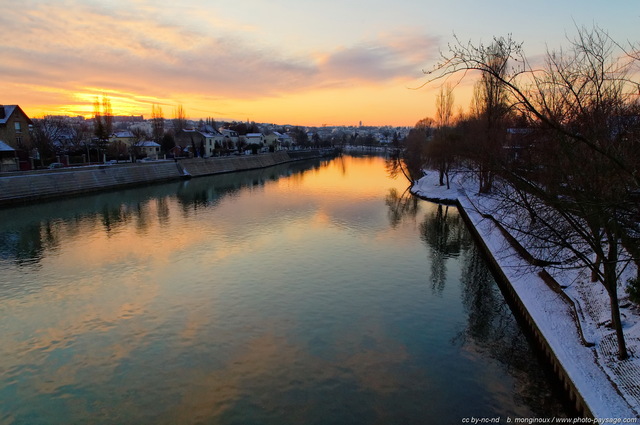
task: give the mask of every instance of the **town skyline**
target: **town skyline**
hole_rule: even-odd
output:
[[[172,118],[175,109],[181,104],[190,120],[211,117],[215,119],[287,123],[309,126],[380,125],[411,126],[424,117],[433,115],[437,86],[420,87],[427,80],[423,72],[433,66],[455,34],[463,40],[490,41],[491,37],[512,34],[514,39],[523,41],[526,54],[535,61],[547,50],[561,47],[578,26],[597,24],[609,32],[616,41],[632,40],[640,10],[636,2],[620,0],[604,4],[593,1],[556,3],[544,0],[529,8],[498,0],[477,4],[468,0],[450,4],[404,0],[399,2],[379,1],[372,3],[332,1],[305,5],[284,0],[268,4],[251,0],[213,5],[194,0],[182,3],[113,0],[107,4],[95,2],[29,0],[21,9],[6,8],[0,19],[5,35],[0,42],[3,60],[0,64],[2,104],[19,104],[31,118],[47,115],[92,116],[94,98],[109,95],[115,115],[150,115],[152,104],[162,106],[165,118]],[[468,109],[474,79],[459,82],[455,94],[456,109]]]

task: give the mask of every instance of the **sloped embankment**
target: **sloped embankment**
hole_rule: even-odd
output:
[[[114,188],[152,183],[182,178],[184,172],[172,161],[163,162],[89,167],[77,167],[55,170],[50,170],[28,173],[9,174],[0,178],[0,204],[8,204],[20,202],[27,202],[85,193]]]
[[[43,170],[31,172],[9,173],[0,176],[0,206],[24,202],[29,202],[129,186],[142,185],[185,178],[264,168],[288,162],[321,157],[329,153],[321,150],[289,152],[284,151],[266,154],[212,158],[201,158],[183,159],[176,161],[160,161],[125,164],[75,167],[52,170]]]

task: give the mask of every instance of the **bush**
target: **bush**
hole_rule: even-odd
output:
[[[640,304],[640,278],[637,278],[633,279],[629,279],[628,282],[628,286],[626,287],[626,291],[629,295],[629,299],[633,302],[637,304]]]

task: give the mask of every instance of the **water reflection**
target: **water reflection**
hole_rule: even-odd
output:
[[[547,367],[537,355],[529,349],[527,338],[518,325],[509,306],[506,302],[489,269],[479,249],[475,244],[471,244],[464,252],[464,267],[461,278],[462,288],[462,302],[468,314],[467,326],[455,339],[455,343],[459,344],[473,355],[487,355],[499,362],[508,373],[516,378],[516,383],[514,395],[522,406],[528,406],[536,416],[545,416],[545,412],[558,411],[557,417],[567,417],[564,413],[565,407],[560,389],[540,384],[548,382],[552,379],[551,374]],[[527,411],[519,411],[520,415],[526,415]]]
[[[0,423],[276,423],[457,423],[461,416],[535,412],[535,392],[547,391],[522,364],[533,360],[526,346],[511,348],[521,340],[507,310],[454,210],[408,197],[403,182],[387,179],[381,158],[345,158],[332,162],[318,161],[238,174],[232,174],[1,211],[2,265],[6,281],[0,284]],[[524,359],[510,359],[502,343]],[[441,262],[435,274],[432,262]]]
[[[429,249],[431,264],[431,274],[432,290],[437,293],[442,292],[445,284],[447,275],[446,264],[448,259],[459,256],[462,251],[466,251],[472,243],[469,233],[466,228],[465,224],[455,207],[439,204],[435,209],[426,214],[424,220],[420,226],[420,231],[421,239],[425,242]]]
[[[0,257],[4,260],[15,260],[18,264],[31,263],[31,261],[41,258],[46,247],[50,247],[55,246],[50,223],[45,223],[44,226],[34,224],[17,229],[11,229],[0,232]]]
[[[460,276],[462,303],[466,311],[466,326],[452,339],[452,343],[459,346],[470,356],[488,356],[495,360],[499,367],[514,377],[516,382],[512,391],[508,390],[500,395],[504,400],[514,395],[521,409],[509,412],[513,415],[525,416],[529,415],[544,416],[545,412],[557,411],[559,416],[564,416],[563,398],[559,389],[545,385],[551,378],[550,371],[529,348],[527,337],[520,328],[493,277],[479,249],[473,241],[464,221],[454,206],[427,203],[427,209],[419,226],[421,238],[428,248],[431,267],[430,279],[432,293],[441,295],[447,283],[452,284],[447,264],[450,259],[462,257]],[[391,224],[396,226],[405,219],[415,219],[418,212],[410,200],[392,190],[386,198]]]
[[[134,221],[136,230],[142,234],[148,232],[154,209],[160,225],[165,226],[171,221],[170,203],[169,199],[175,196],[182,208],[183,213],[202,208],[214,208],[226,197],[232,197],[242,189],[259,189],[269,182],[273,182],[283,177],[301,178],[305,171],[318,169],[328,161],[319,159],[304,161],[262,169],[222,175],[133,189],[107,192],[100,194],[47,202],[40,205],[0,209],[0,260],[14,261],[19,265],[32,265],[41,260],[48,250],[54,250],[59,244],[64,232],[75,232],[83,226],[93,227],[98,222],[108,236],[114,235]]]
[[[388,208],[388,214],[390,223],[393,228],[397,227],[402,220],[408,217],[415,218],[419,209],[418,205],[419,199],[411,194],[409,187],[402,192],[395,188],[389,189],[389,192],[385,199],[385,203]]]

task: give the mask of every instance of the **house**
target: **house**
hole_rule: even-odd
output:
[[[170,156],[175,158],[182,157],[186,154],[180,146],[174,146],[167,152],[169,156]]]
[[[224,139],[223,148],[232,150],[236,150],[238,147],[239,135],[236,131],[228,129],[220,129],[220,133],[221,133]]]
[[[0,141],[2,141],[7,145],[16,150],[29,150],[32,146],[30,127],[34,124],[31,120],[22,110],[18,105],[0,105]]]
[[[197,152],[195,156],[212,156],[215,154],[215,150],[223,147],[225,140],[224,136],[219,133],[206,132],[192,129],[183,129],[176,134],[175,139],[177,145],[181,147],[183,151],[187,151],[191,152],[194,146]]]
[[[60,153],[66,153],[77,144],[77,134],[75,129],[71,127],[66,127],[56,131],[52,140],[52,144],[56,151]]]
[[[267,141],[265,137],[262,133],[247,133],[244,137],[244,139],[247,145],[258,145],[260,146],[260,150],[264,150],[263,151],[267,149]]]
[[[290,148],[292,148],[295,143],[292,137],[288,134],[284,133],[275,132],[273,133],[277,138],[277,142],[279,147]]]
[[[215,155],[215,150],[223,148],[224,142],[225,140],[223,135],[219,133],[215,132],[203,132],[204,140],[204,151],[203,155],[208,157]]]
[[[272,149],[276,151],[282,149],[282,147],[277,135],[275,132],[271,132],[268,134],[264,135],[266,145],[274,148]]]
[[[158,159],[160,153],[161,147],[158,143],[151,141],[142,141],[135,144],[134,146],[142,155],[152,159]]]
[[[293,140],[288,134],[284,134],[277,132],[271,132],[265,136],[267,146],[272,147],[274,151],[286,149],[291,149],[293,146]]]
[[[132,146],[137,142],[136,137],[131,131],[126,130],[124,131],[118,131],[112,134],[109,138],[109,143],[111,144],[122,143],[128,148]]]

